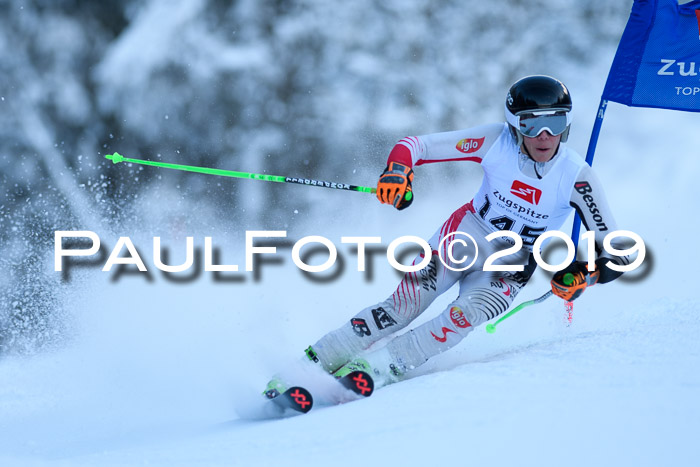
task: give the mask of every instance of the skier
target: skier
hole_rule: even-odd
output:
[[[430,262],[421,271],[406,273],[393,294],[383,301],[368,307],[353,316],[344,326],[327,334],[305,351],[308,359],[321,365],[324,370],[339,378],[359,369],[371,374],[379,386],[398,381],[432,357],[453,347],[479,325],[507,310],[531,277],[536,267],[531,250],[537,237],[546,231],[558,230],[574,208],[578,212],[585,227],[593,231],[598,255],[594,272],[588,271],[586,262],[577,261],[552,276],[551,284],[554,294],[566,300],[574,300],[588,287],[609,282],[622,274],[607,267],[608,261],[620,265],[629,264],[629,257],[601,254],[604,235],[617,229],[600,184],[593,171],[578,154],[565,146],[570,131],[572,100],[565,85],[555,78],[540,75],[522,78],[511,86],[505,102],[506,123],[489,124],[468,129],[401,139],[393,148],[377,186],[377,199],[402,211],[412,203],[413,167],[427,163],[466,160],[480,163],[484,171],[482,185],[472,200],[453,213],[428,242],[432,250]],[[382,348],[366,352],[372,344],[401,330],[423,313],[436,298],[458,282],[460,295],[437,317],[391,340]],[[483,237],[501,230],[515,231],[522,239],[524,247],[497,264],[520,264],[525,267],[519,272],[483,271],[484,262],[492,253],[512,247],[512,238],[500,237],[488,242]],[[478,256],[475,264],[464,272],[444,254],[451,249],[452,258],[474,257],[474,246],[454,240],[449,233],[468,232],[478,243]],[[265,394],[271,398],[285,389],[287,383],[276,377],[268,385]],[[437,255],[442,248],[444,264]],[[413,264],[423,261],[422,253]]]

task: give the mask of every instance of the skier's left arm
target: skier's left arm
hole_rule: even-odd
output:
[[[609,262],[618,265],[627,265],[631,262],[629,256],[616,256],[602,249],[605,236],[618,229],[611,212],[601,183],[591,167],[586,165],[581,170],[571,191],[570,198],[570,204],[578,213],[585,228],[593,232],[596,252],[595,271],[588,271],[587,262],[577,261],[555,274],[552,280],[552,289],[555,294],[566,300],[574,300],[589,286],[606,283],[618,278],[623,273],[609,268]],[[620,239],[613,239],[610,245],[616,249],[623,249]]]

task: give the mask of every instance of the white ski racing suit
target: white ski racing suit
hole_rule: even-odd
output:
[[[599,254],[605,235],[617,229],[601,187],[593,171],[577,153],[561,144],[553,159],[544,163],[537,163],[521,151],[507,124],[491,124],[462,130],[401,139],[388,160],[412,166],[445,161],[471,161],[480,163],[485,171],[482,185],[472,200],[453,213],[429,240],[433,255],[428,266],[417,272],[406,273],[394,293],[385,300],[368,307],[356,314],[342,327],[324,336],[312,347],[324,369],[333,372],[359,355],[371,365],[376,377],[386,376],[386,382],[397,379],[435,355],[452,347],[460,341],[475,327],[499,315],[509,308],[536,268],[531,251],[535,239],[545,231],[558,230],[574,208],[578,212],[585,227],[595,233],[596,246]],[[465,271],[455,271],[446,267],[438,256],[438,247],[447,234],[460,231],[470,234],[476,241],[479,249],[476,263]],[[429,307],[433,300],[459,282],[459,295],[440,315],[422,325],[394,338],[382,349],[362,354],[373,343],[404,328]],[[501,237],[489,242],[484,239],[487,234],[510,229],[524,240],[521,250],[493,264],[524,264],[523,272],[491,272],[483,270],[484,261],[495,252],[511,247],[507,238]],[[453,258],[474,257],[473,245],[452,244]],[[609,282],[621,274],[603,266],[599,260],[600,283]],[[612,257],[604,252],[603,256],[619,264],[629,264],[628,257]],[[442,246],[444,254],[454,238],[449,238]],[[418,264],[423,258],[422,253],[412,264]]]

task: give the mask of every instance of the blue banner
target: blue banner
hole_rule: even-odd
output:
[[[602,98],[630,106],[663,108],[690,111],[700,111],[700,0],[696,0],[680,5],[677,0],[635,0],[608,77]]]

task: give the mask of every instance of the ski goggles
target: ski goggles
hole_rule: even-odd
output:
[[[570,111],[563,109],[554,109],[531,111],[523,111],[514,116],[506,107],[506,116],[508,123],[517,129],[523,136],[533,138],[537,136],[546,130],[552,135],[556,136],[565,132],[571,122]]]

